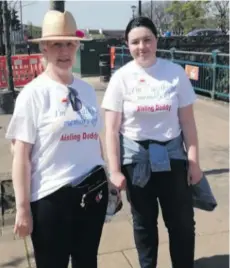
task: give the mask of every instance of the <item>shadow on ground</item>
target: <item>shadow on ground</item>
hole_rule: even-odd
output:
[[[19,258],[14,258],[13,260],[3,263],[0,264],[0,267],[3,268],[13,267],[17,267],[22,263],[26,261],[26,268],[27,267],[29,267],[29,264],[27,260],[26,259],[26,257],[17,257]],[[33,256],[33,254],[30,254],[29,256],[30,260],[30,264],[31,262],[31,260]]]
[[[216,175],[225,173],[229,173],[229,168],[223,168],[221,169],[212,169],[205,171],[204,172],[205,175]]]
[[[10,209],[14,209],[15,203],[14,190],[13,192],[12,180],[8,178],[11,178],[11,174],[9,173],[0,173],[0,207],[2,210],[2,215],[4,215],[7,210]]]
[[[204,258],[201,258],[195,261],[195,267],[193,268],[229,268],[229,255],[217,255],[215,256],[208,257]]]
[[[229,255],[217,255],[215,256],[208,257],[204,258],[201,258],[195,261],[195,265],[194,268],[229,268]],[[1,264],[1,268],[16,267],[26,260],[25,256],[20,258],[14,258],[14,260]],[[31,261],[31,257],[32,259],[33,255],[32,253],[30,256],[30,263]]]

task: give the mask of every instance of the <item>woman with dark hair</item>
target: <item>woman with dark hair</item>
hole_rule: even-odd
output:
[[[191,188],[190,184],[195,184],[200,181],[202,174],[199,163],[197,131],[193,113],[193,104],[196,98],[193,88],[183,68],[173,62],[156,57],[157,43],[157,29],[151,20],[145,17],[139,17],[130,21],[126,29],[125,36],[133,60],[115,72],[110,81],[104,96],[102,106],[105,110],[106,144],[111,182],[120,189],[126,189],[128,199],[131,205],[133,220],[134,236],[141,268],[150,268],[157,267],[158,236],[157,220],[159,212],[158,204],[160,204],[164,221],[169,233],[170,247],[170,252],[173,268],[193,268],[194,262],[195,227]]]

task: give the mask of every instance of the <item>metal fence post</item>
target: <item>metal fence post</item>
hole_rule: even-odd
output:
[[[174,47],[170,49],[171,59],[171,61],[174,61],[174,57],[176,49],[176,47],[175,49]]]
[[[122,56],[121,54],[122,60],[122,67],[124,64],[124,57],[125,51],[124,53],[125,49],[125,46],[123,44],[122,49]]]
[[[213,62],[212,66],[213,72],[212,87],[211,95],[211,99],[214,100],[215,96],[216,82],[216,71],[217,59],[217,55],[219,51],[218,50],[214,50],[213,52],[212,50],[212,56]]]

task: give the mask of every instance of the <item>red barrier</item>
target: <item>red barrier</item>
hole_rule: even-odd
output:
[[[0,88],[5,88],[7,85],[7,75],[6,66],[6,62],[5,57],[0,57]]]
[[[41,59],[42,55],[40,54],[34,54],[29,56],[27,55],[23,55],[13,56],[11,57],[12,61],[12,66],[14,85],[16,87],[22,87],[32,80],[41,73],[42,73],[44,69],[43,68],[41,63]],[[1,56],[3,57],[0,57],[0,88],[6,88],[7,86],[7,75],[8,75],[6,63],[6,57]]]

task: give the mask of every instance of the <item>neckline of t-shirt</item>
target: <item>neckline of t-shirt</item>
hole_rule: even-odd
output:
[[[159,58],[156,58],[156,60],[154,64],[153,64],[149,67],[143,67],[138,64],[134,61],[135,66],[141,70],[146,71],[144,72],[150,73],[155,69],[158,67],[160,59],[159,61]]]
[[[59,86],[60,88],[60,86],[64,88],[73,87],[74,89],[74,84],[75,84],[77,79],[75,79],[77,78],[73,76],[73,80],[71,84],[67,84],[65,85],[51,78],[47,73],[43,72],[43,74],[42,74],[46,79],[52,83],[53,83]]]

